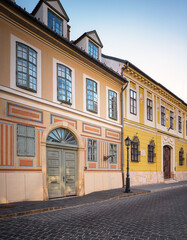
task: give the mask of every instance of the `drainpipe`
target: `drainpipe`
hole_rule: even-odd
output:
[[[121,134],[121,163],[122,179],[122,184],[123,188],[125,187],[124,174],[124,90],[127,88],[128,84],[128,80],[125,86],[124,84],[121,89],[121,123],[122,127]],[[121,74],[122,78],[123,76],[123,74],[125,70],[129,65],[128,61],[126,65],[123,69],[122,67]]]

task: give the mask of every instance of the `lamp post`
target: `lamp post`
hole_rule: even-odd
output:
[[[125,192],[128,193],[130,192],[130,184],[129,169],[129,147],[131,143],[131,140],[128,136],[125,140],[125,144],[127,147],[127,170],[126,183],[126,187]]]

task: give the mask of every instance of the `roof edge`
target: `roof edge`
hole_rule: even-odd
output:
[[[111,56],[110,56],[103,54],[102,53],[102,57],[105,58],[116,61],[126,64],[129,63],[129,66],[135,70],[146,78],[153,82],[155,84],[162,88],[174,97],[180,101],[187,107],[187,103],[172,92],[164,86],[153,79],[137,67],[133,64],[127,60],[122,59]]]

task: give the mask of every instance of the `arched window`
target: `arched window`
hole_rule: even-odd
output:
[[[150,163],[154,163],[154,160],[156,156],[155,151],[155,144],[154,140],[151,140],[149,144],[148,145],[148,155],[147,153],[148,158],[148,162]]]
[[[52,130],[49,134],[47,138],[47,142],[50,143],[58,143],[64,145],[71,145],[78,146],[77,141],[75,137],[69,130],[61,128],[57,128],[57,129]]]
[[[139,162],[140,151],[139,150],[139,144],[140,144],[139,140],[137,136],[135,136],[132,141],[131,144],[131,161],[134,162]]]

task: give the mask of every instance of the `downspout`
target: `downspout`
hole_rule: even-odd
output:
[[[127,88],[128,84],[128,80],[125,86],[124,84],[121,89],[121,123],[122,127],[121,134],[121,164],[122,180],[122,185],[123,189],[125,187],[124,172],[124,90]],[[123,76],[123,74],[125,70],[129,65],[128,61],[126,65],[123,69],[122,67],[121,74],[122,78]]]

